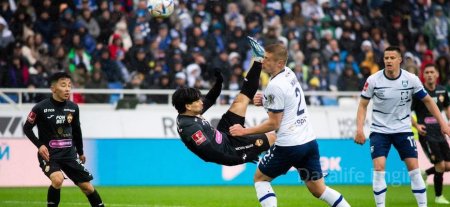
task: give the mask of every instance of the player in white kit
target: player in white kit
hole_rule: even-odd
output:
[[[304,180],[310,192],[316,197],[326,202],[330,206],[343,207],[350,206],[340,193],[330,188],[325,185],[321,169],[318,145],[315,139],[315,135],[311,127],[303,91],[295,75],[290,68],[285,66],[288,56],[286,48],[280,44],[275,44],[266,46],[261,69],[270,74],[271,78],[263,96],[255,96],[254,101],[255,105],[261,105],[261,101],[268,114],[269,118],[259,125],[248,128],[244,128],[240,125],[233,125],[230,129],[230,133],[234,136],[241,136],[245,135],[276,131],[277,137],[275,143],[259,163],[254,179],[257,196],[260,202],[263,207],[277,207],[277,201],[276,196],[271,186],[270,182],[277,177],[285,173],[293,166],[297,169],[302,180]]]
[[[379,71],[368,78],[363,89],[357,113],[357,129],[355,138],[355,142],[361,145],[365,143],[366,138],[363,132],[363,127],[366,117],[367,107],[370,100],[373,99],[372,119],[370,139],[370,149],[374,167],[373,178],[373,191],[377,207],[384,207],[387,188],[385,177],[385,162],[392,144],[396,148],[401,158],[405,163],[409,172],[412,191],[417,201],[419,207],[427,206],[427,201],[425,184],[421,176],[417,156],[417,150],[416,145],[411,128],[411,105],[413,96],[422,101],[438,122],[444,134],[450,135],[450,130],[442,117],[438,108],[433,100],[426,92],[418,77],[400,68],[402,60],[400,48],[391,46],[385,49],[384,54],[384,59],[385,69]]]

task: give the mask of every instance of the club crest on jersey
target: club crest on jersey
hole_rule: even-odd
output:
[[[71,123],[73,119],[73,116],[70,112],[67,116],[67,120],[69,124]]]
[[[201,130],[198,130],[198,131],[194,133],[191,137],[195,142],[198,146],[199,145],[206,141],[206,137],[203,134]]]
[[[261,147],[262,146],[264,141],[261,139],[257,139],[255,143],[255,144],[257,147]]]
[[[408,80],[402,80],[402,86],[406,88],[408,85]]]

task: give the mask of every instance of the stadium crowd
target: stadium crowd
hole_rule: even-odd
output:
[[[450,52],[449,47],[450,17],[450,4],[448,0],[417,0],[381,1],[359,0],[242,0],[238,1],[202,0],[175,0],[176,5],[174,13],[168,18],[154,18],[147,12],[147,0],[62,0],[58,1],[44,0],[1,0],[0,15],[0,88],[48,88],[47,78],[56,71],[68,71],[73,75],[75,88],[175,89],[184,85],[201,89],[210,88],[214,68],[220,68],[225,77],[224,89],[239,90],[246,71],[249,67],[251,55],[246,39],[246,35],[254,37],[263,45],[282,41],[289,49],[288,66],[294,71],[305,91],[359,91],[368,76],[383,68],[382,53],[388,45],[399,45],[404,55],[403,68],[421,77],[425,64],[434,63],[440,72],[439,83],[450,88]],[[78,103],[108,103],[109,96],[99,95],[76,94],[74,101]],[[140,103],[167,103],[167,96],[138,96]],[[38,102],[40,96],[26,96],[23,102]],[[268,83],[267,73],[261,76],[261,89]]]

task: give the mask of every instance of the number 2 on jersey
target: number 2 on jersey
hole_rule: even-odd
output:
[[[299,116],[303,114],[304,113],[304,109],[300,109],[301,105],[301,100],[302,100],[300,88],[296,87],[295,92],[297,98],[298,96],[299,100],[297,112],[297,116]]]

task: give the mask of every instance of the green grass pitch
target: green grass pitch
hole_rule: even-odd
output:
[[[256,198],[253,186],[187,186],[151,187],[143,186],[141,187],[97,187],[100,194],[107,207],[200,207],[260,207]],[[32,187],[28,188],[0,188],[0,207],[46,206],[46,198],[47,188],[43,187]],[[323,202],[314,198],[308,191],[305,186],[284,186],[274,185],[274,187],[280,207],[313,207],[328,206]],[[335,189],[341,192],[353,207],[363,207],[374,206],[373,194],[371,186],[357,186],[331,186]],[[409,186],[389,186],[387,194],[387,206],[404,207],[417,206]],[[77,187],[63,187],[61,194],[61,207],[89,206],[87,199]],[[432,186],[429,186],[427,190],[429,206],[439,206],[434,203],[434,191]],[[450,199],[450,186],[444,186],[444,194]]]

